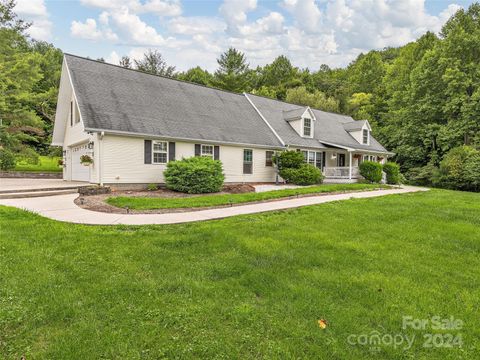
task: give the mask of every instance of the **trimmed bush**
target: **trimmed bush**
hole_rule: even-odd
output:
[[[372,183],[379,183],[382,179],[382,165],[379,163],[371,161],[365,161],[361,163],[359,167],[360,173],[366,180]]]
[[[278,166],[279,170],[285,169],[288,168],[300,168],[304,163],[304,156],[302,152],[298,151],[294,151],[288,150],[289,151],[284,151],[280,153],[274,157],[274,161],[276,164],[278,159]]]
[[[222,188],[224,180],[222,165],[220,161],[212,159],[208,157],[193,157],[180,160],[168,162],[167,167],[164,173],[167,188],[176,191],[190,194],[219,192]]]
[[[321,183],[323,180],[323,176],[320,170],[314,166],[307,164],[302,163],[299,168],[284,168],[280,170],[280,176],[289,183],[300,185],[311,185]]]
[[[387,184],[399,184],[400,182],[400,169],[399,165],[393,162],[388,162],[383,165],[383,170],[386,174],[386,180]]]
[[[14,155],[11,151],[7,150],[0,150],[0,169],[4,171],[12,170],[15,168],[16,164],[16,160]]]

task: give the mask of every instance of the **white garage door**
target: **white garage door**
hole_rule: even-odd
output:
[[[76,146],[71,148],[72,156],[71,154],[72,164],[71,168],[72,170],[72,180],[79,181],[90,181],[90,166],[85,166],[80,163],[80,157],[83,155],[88,154],[88,147],[87,143],[82,145]]]

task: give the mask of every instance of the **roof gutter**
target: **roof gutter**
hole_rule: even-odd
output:
[[[147,138],[174,141],[178,141],[193,142],[205,144],[215,144],[235,146],[243,146],[261,148],[282,150],[284,147],[272,145],[253,144],[245,143],[240,143],[232,142],[201,139],[186,138],[167,136],[158,135],[145,133],[138,133],[125,131],[115,130],[111,130],[95,128],[85,128],[86,132],[98,133],[102,133],[112,135],[126,136]]]
[[[347,150],[348,151],[355,151],[371,153],[378,154],[378,153],[390,155],[392,156],[396,154],[395,153],[386,151],[377,150],[361,149],[353,148],[342,145],[332,143],[323,141],[324,140],[318,140],[320,143],[336,147]]]

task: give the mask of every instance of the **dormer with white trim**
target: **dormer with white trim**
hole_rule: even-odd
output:
[[[308,138],[313,138],[314,132],[314,126],[316,119],[314,114],[312,110],[308,107],[301,107],[286,111],[283,111],[283,117],[293,128],[301,137]]]
[[[360,120],[348,122],[343,124],[344,129],[358,142],[363,145],[370,145],[371,132],[371,128],[368,120]]]

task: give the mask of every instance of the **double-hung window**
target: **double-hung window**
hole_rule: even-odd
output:
[[[320,152],[309,151],[303,150],[305,151],[302,151],[304,158],[304,162],[317,167],[321,169],[322,165],[322,153]]]
[[[368,144],[369,136],[369,130],[367,129],[363,129],[363,144]]]
[[[273,159],[274,151],[266,151],[266,159],[265,166],[270,167],[274,166],[273,165]]]
[[[304,118],[303,121],[303,130],[304,136],[310,137],[311,135],[311,119],[307,118]]]
[[[250,149],[244,149],[243,156],[243,174],[252,174],[253,172],[253,151]]]
[[[213,160],[214,154],[214,149],[213,145],[201,145],[201,156],[211,157]]]
[[[168,146],[167,142],[163,141],[152,141],[152,145],[153,163],[156,164],[162,164],[167,163],[167,160]]]

